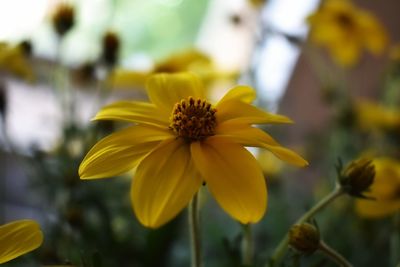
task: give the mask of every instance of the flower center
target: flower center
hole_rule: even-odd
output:
[[[340,26],[345,29],[349,30],[353,28],[354,26],[354,21],[352,17],[348,14],[346,13],[339,13],[336,18],[337,21]]]
[[[177,136],[182,137],[189,141],[197,141],[202,140],[209,136],[215,135],[216,119],[215,114],[217,110],[211,106],[211,104],[204,100],[200,99],[195,99],[192,97],[187,98],[189,99],[184,99],[179,102],[175,104],[173,111],[171,115],[171,120],[170,129],[172,129]]]

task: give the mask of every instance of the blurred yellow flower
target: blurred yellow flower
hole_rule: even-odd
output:
[[[335,62],[346,67],[351,66],[358,62],[364,49],[376,55],[382,53],[388,42],[388,37],[384,28],[375,16],[369,12],[355,6],[348,0],[326,0],[319,9],[308,17],[308,22],[311,26],[310,33],[310,40],[317,45],[322,46],[327,48]]]
[[[397,44],[392,47],[391,46],[389,57],[390,55],[390,59],[396,62],[400,62],[400,43],[398,44]]]
[[[371,101],[363,100],[358,100],[355,104],[354,108],[355,112],[355,116],[356,122],[359,127],[364,130],[385,130],[399,128],[400,126],[400,112],[397,110],[391,109],[380,104]]]
[[[210,58],[205,54],[195,49],[190,49],[179,53],[173,54],[169,57],[162,61],[158,62],[154,68],[153,73],[158,73],[162,72],[173,73],[179,72],[186,71],[196,72],[204,70],[206,68],[212,68],[212,62]]]
[[[7,262],[13,259],[29,252],[37,248],[42,244],[43,240],[43,235],[38,224],[32,220],[19,220],[0,226],[0,264]]]
[[[122,69],[117,69],[112,72],[107,82],[111,88],[144,88],[148,77],[154,74],[159,73],[193,72],[201,78],[203,82],[207,83],[217,78],[231,78],[235,77],[236,73],[231,73],[221,72],[217,70],[209,56],[198,50],[194,49],[190,49],[179,53],[173,54],[169,57],[155,64],[155,65],[150,71],[137,71]]]
[[[260,165],[263,172],[266,176],[270,177],[270,179],[273,178],[277,175],[282,171],[283,165],[281,161],[272,155],[272,154],[265,150],[260,150],[257,155],[257,159]]]
[[[355,205],[356,211],[361,217],[375,218],[379,218],[390,215],[400,210],[400,162],[390,158],[378,158],[373,161],[376,173],[374,182],[370,188],[370,192],[365,193],[365,195],[376,200],[357,199]]]
[[[8,44],[0,41],[0,70],[8,72],[15,75],[27,80],[32,81],[34,78],[33,72],[29,65],[28,61],[27,61],[22,47],[18,45],[14,46]]]
[[[267,1],[265,0],[248,0],[249,3],[256,8],[260,8],[264,6]]]
[[[262,130],[252,127],[253,124],[288,123],[292,121],[284,116],[267,113],[249,104],[255,99],[255,90],[246,86],[235,86],[214,106],[205,98],[203,86],[197,76],[189,73],[157,74],[148,79],[147,91],[150,102],[124,101],[115,103],[105,107],[96,115],[95,120],[121,120],[137,124],[110,135],[97,143],[87,154],[80,166],[79,173],[81,179],[101,178],[119,175],[137,167],[131,189],[131,198],[136,216],[143,225],[155,228],[164,224],[176,216],[189,202],[204,182],[221,207],[234,218],[243,223],[253,223],[259,221],[265,213],[267,202],[266,184],[260,167],[254,157],[244,146],[254,146],[268,149],[281,159],[298,166],[306,166],[307,162],[291,150],[284,148]]]

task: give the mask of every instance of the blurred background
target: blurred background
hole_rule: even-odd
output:
[[[277,244],[295,220],[333,187],[335,180],[335,166],[339,158],[345,163],[360,156],[389,157],[399,164],[400,102],[400,18],[398,14],[400,3],[396,0],[387,0],[383,3],[371,0],[351,1],[355,7],[372,14],[382,27],[379,34],[365,26],[364,33],[355,29],[348,41],[362,42],[364,36],[384,36],[380,53],[371,53],[360,45],[361,55],[352,65],[338,63],[327,48],[313,40],[310,30],[323,24],[324,19],[313,24],[309,16],[329,1],[307,0],[202,0],[88,0],[76,1],[46,0],[2,0],[0,11],[0,224],[25,217],[39,221],[45,234],[45,241],[41,248],[4,266],[188,266],[190,257],[185,213],[158,230],[147,230],[137,222],[130,205],[129,190],[132,174],[116,178],[87,181],[80,181],[77,171],[82,158],[96,141],[124,125],[113,122],[93,122],[89,121],[103,105],[118,99],[146,99],[144,87],[147,77],[153,73],[188,71],[196,72],[207,86],[211,98],[217,98],[235,84],[249,84],[258,91],[257,105],[268,111],[285,115],[296,121],[293,125],[269,126],[265,129],[281,143],[303,155],[310,163],[310,167],[299,169],[287,166],[266,152],[254,151],[265,173],[269,188],[269,209],[265,218],[254,227],[255,257],[254,266],[263,266]],[[400,175],[392,185],[395,207],[389,212],[377,216],[356,211],[353,198],[344,197],[316,217],[323,238],[357,266],[395,266],[400,260]],[[211,197],[204,197],[202,213],[204,218],[202,228],[205,266],[240,266],[241,226],[224,214]],[[301,258],[300,262],[294,261],[295,252],[289,251],[282,266],[336,266],[320,255]],[[328,26],[323,32],[334,32]]]

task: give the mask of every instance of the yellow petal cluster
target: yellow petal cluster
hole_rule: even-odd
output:
[[[391,158],[378,158],[373,161],[376,173],[374,181],[369,192],[365,193],[365,195],[374,199],[357,199],[355,205],[356,211],[360,216],[370,218],[379,218],[387,216],[399,211],[400,211],[400,162]]]
[[[293,151],[283,147],[269,135],[253,125],[257,124],[288,123],[292,121],[284,116],[268,113],[250,104],[255,98],[255,90],[246,86],[235,86],[220,100],[215,104],[207,100],[202,83],[195,75],[187,73],[157,74],[148,79],[147,92],[150,102],[128,101],[118,102],[105,107],[96,115],[95,120],[121,120],[135,124],[110,135],[99,141],[88,153],[80,165],[79,172],[81,179],[103,178],[118,175],[136,168],[131,189],[131,198],[134,211],[140,222],[147,227],[159,227],[175,217],[189,202],[202,185],[206,184],[209,190],[221,207],[231,216],[242,223],[255,223],[263,217],[267,206],[267,194],[265,180],[261,169],[253,155],[244,146],[253,146],[265,148],[281,159],[297,166],[304,166],[308,163]],[[195,127],[207,127],[206,135],[196,135],[195,132],[205,132]],[[211,125],[204,125],[204,118],[217,123]],[[171,126],[183,128],[179,134]]]
[[[43,240],[43,235],[38,224],[34,221],[30,220],[19,220],[0,226],[0,264],[7,262],[13,259],[29,252],[37,248],[42,244]]]
[[[388,42],[387,34],[383,26],[373,14],[367,11],[357,7],[349,0],[325,0],[317,11],[308,17],[308,22],[310,25],[310,40],[317,45],[327,48],[331,56],[336,63],[345,67],[352,66],[358,62],[364,49],[376,55],[383,52]]]

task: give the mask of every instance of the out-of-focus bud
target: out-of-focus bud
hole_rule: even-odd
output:
[[[74,7],[66,3],[61,3],[61,4],[57,6],[54,15],[53,13],[52,20],[53,26],[57,34],[61,37],[65,35],[74,25],[75,21],[75,14]]]
[[[295,249],[299,252],[305,254],[311,254],[315,252],[319,248],[320,242],[320,234],[318,229],[314,225],[306,223],[299,224],[293,225],[289,231],[289,245]]]
[[[26,57],[30,57],[31,56],[33,51],[33,47],[31,41],[27,40],[24,40],[18,44],[19,47]]]
[[[77,228],[81,227],[84,223],[84,218],[83,213],[81,209],[77,207],[69,207],[66,212],[65,217],[66,217],[66,221],[72,226]]]
[[[74,78],[78,83],[85,84],[93,82],[96,78],[96,66],[94,63],[90,62],[86,62],[77,68],[74,74]]]
[[[117,34],[114,32],[109,31],[103,36],[102,45],[102,59],[105,64],[111,67],[112,67],[116,64],[118,60],[120,44],[120,40]]]
[[[231,15],[230,15],[229,19],[232,24],[236,26],[238,26],[242,24],[243,23],[243,19],[242,18],[239,14],[235,13]]]
[[[342,170],[339,176],[339,181],[342,188],[346,193],[352,196],[365,198],[366,197],[362,194],[367,191],[372,184],[374,180],[375,174],[375,168],[373,163],[371,159],[362,158],[357,160],[352,161],[344,170]]]

